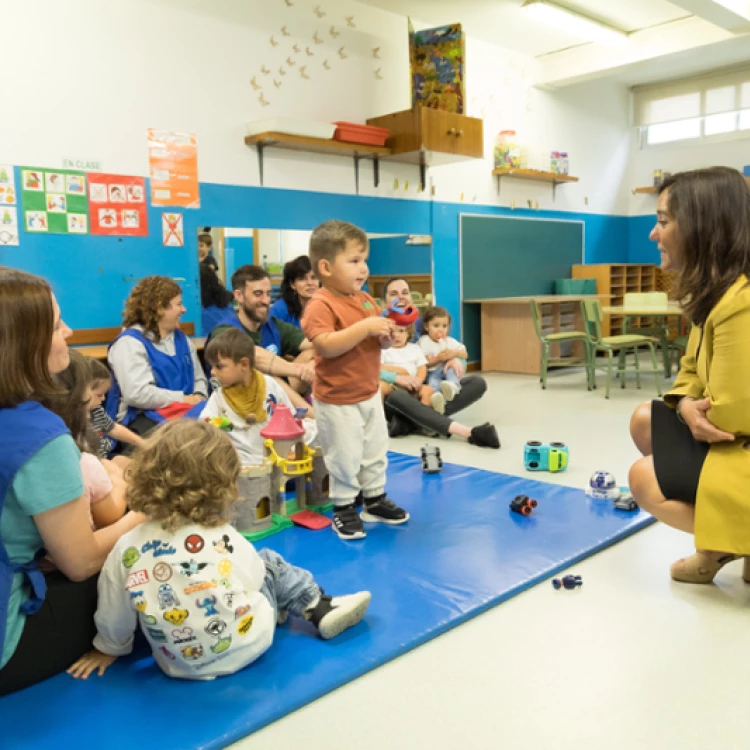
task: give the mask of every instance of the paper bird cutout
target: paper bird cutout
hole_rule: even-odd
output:
[[[336,38],[340,35],[340,31],[339,33],[335,28],[336,27],[332,25],[330,28],[329,32],[331,37],[335,39]]]
[[[262,86],[259,85],[256,80],[256,79],[255,75],[251,80],[250,82],[253,89],[257,91],[262,89]]]
[[[350,16],[345,19],[347,22],[348,27],[355,28],[356,28],[356,24],[354,22],[354,16]]]
[[[374,59],[381,59],[380,54],[380,47],[376,47],[372,49],[372,55]]]
[[[261,73],[264,75],[268,75],[272,72],[264,66],[262,66],[261,69]]]
[[[307,56],[314,56],[314,52],[307,46],[305,49]]]
[[[326,70],[330,70],[331,68],[331,67],[328,62],[328,60],[324,60],[323,62],[323,66]]]
[[[381,74],[381,68],[379,68],[375,70],[374,73],[376,80],[383,80],[383,78]]]
[[[285,4],[289,7],[294,7],[295,4],[289,0],[284,0]]]
[[[317,17],[320,18],[324,17],[327,14],[322,10],[320,5],[319,5],[315,7],[313,12],[314,12]]]
[[[306,65],[302,66],[301,66],[299,70],[302,78],[304,79],[308,79],[309,81],[309,75],[307,75],[306,70],[307,66]]]
[[[282,83],[274,78],[273,81],[274,85],[277,89],[281,87]]]
[[[273,47],[279,46],[278,45],[279,43],[275,40],[273,34],[270,38],[270,42]]]
[[[286,71],[282,68],[284,67],[280,67],[279,70],[279,74],[282,76],[286,75]]]
[[[343,45],[338,51],[338,53],[341,59],[347,59],[348,56],[346,55],[344,51],[345,47]]]
[[[287,57],[286,61],[287,65],[291,67],[295,65],[296,64],[295,62],[291,57]]]
[[[267,106],[271,103],[267,101],[266,101],[262,92],[259,96],[259,101],[262,106]]]
[[[288,31],[286,26],[283,26],[281,29],[281,34],[284,36],[290,36],[290,34]]]
[[[319,36],[317,30],[314,34],[313,38],[315,43],[317,44],[321,44],[324,42],[323,41]]]
[[[301,50],[298,44],[294,44],[293,47],[294,52],[297,54],[299,54]]]

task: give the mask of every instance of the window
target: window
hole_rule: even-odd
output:
[[[686,140],[695,140],[750,130],[750,65],[702,76],[634,89],[635,124],[643,132],[645,144],[654,145]],[[749,131],[744,136],[750,137]]]

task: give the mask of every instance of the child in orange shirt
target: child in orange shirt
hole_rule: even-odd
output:
[[[409,519],[408,513],[388,499],[385,495],[387,430],[379,388],[381,349],[390,347],[395,328],[393,322],[380,316],[380,310],[372,297],[360,290],[369,275],[367,263],[369,248],[366,234],[359,228],[342,221],[327,221],[315,229],[310,240],[310,261],[322,285],[307,304],[301,324],[306,337],[313,343],[316,354],[313,394],[319,437],[330,478],[330,496],[334,503],[334,532],[347,541],[366,537],[362,521],[401,524]],[[360,517],[354,504],[361,489],[364,499],[364,508]]]

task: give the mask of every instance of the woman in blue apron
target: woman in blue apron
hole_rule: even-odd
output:
[[[208,385],[192,342],[179,328],[180,318],[186,311],[182,304],[182,292],[178,284],[168,277],[153,276],[142,279],[135,287],[126,302],[123,318],[123,331],[109,348],[108,361],[114,375],[112,388],[108,394],[105,408],[109,415],[141,436],[162,421],[184,415],[191,416],[190,410],[194,405],[199,413],[208,393]]]
[[[63,322],[50,287],[42,278],[0,266],[0,478],[0,696],[31,685],[64,670],[87,650],[94,629],[93,616],[96,606],[96,576],[117,539],[142,521],[140,515],[128,514],[114,525],[93,533],[91,526],[89,504],[83,493],[78,450],[62,420],[39,404],[40,399],[59,392],[53,376],[68,367],[69,357],[66,340],[72,332]],[[59,570],[46,577],[39,570],[37,561],[47,551]]]

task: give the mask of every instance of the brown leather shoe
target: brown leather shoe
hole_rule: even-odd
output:
[[[693,555],[679,560],[672,564],[670,571],[671,576],[674,580],[682,582],[701,584],[711,583],[721,568],[726,564],[740,558],[742,556],[729,553],[718,558],[709,555],[701,551],[696,551]],[[749,574],[747,579],[750,583],[750,567],[746,567],[745,571]]]

